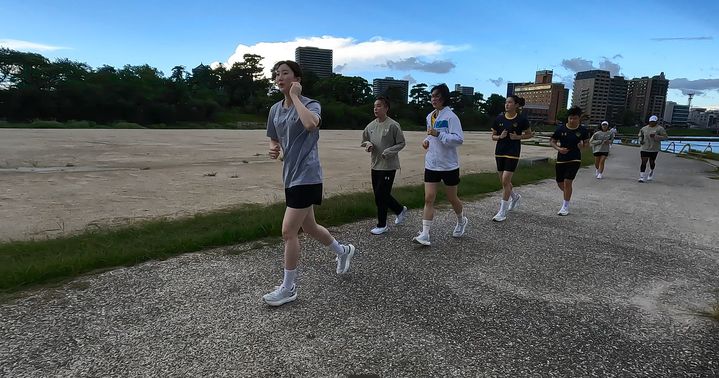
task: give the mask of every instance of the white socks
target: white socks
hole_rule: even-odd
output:
[[[289,270],[285,269],[284,272],[284,277],[283,281],[282,286],[283,287],[288,290],[291,290],[294,285],[297,274],[297,269]]]
[[[459,214],[456,214],[457,216],[458,223],[463,223],[463,221],[464,217],[463,212]]]
[[[335,239],[333,239],[332,243],[329,245],[330,249],[334,251],[337,255],[344,253],[345,251],[342,245],[338,243],[339,242]]]
[[[429,235],[431,226],[432,226],[433,222],[433,220],[424,220],[423,218],[422,223],[422,234],[425,235]]]
[[[562,207],[567,208],[565,209],[569,209],[570,201],[564,200],[563,203]]]
[[[508,210],[509,206],[509,201],[501,200],[500,208],[500,212],[506,212]]]

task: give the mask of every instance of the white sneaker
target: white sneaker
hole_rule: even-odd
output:
[[[351,260],[355,252],[355,248],[352,244],[342,245],[345,253],[337,254],[337,261],[336,274],[342,274],[346,273],[349,269]]]
[[[429,234],[424,234],[420,231],[417,236],[413,238],[413,241],[420,244],[426,246],[431,246]]]
[[[280,287],[276,287],[274,291],[267,294],[263,295],[262,299],[270,306],[279,306],[289,302],[294,301],[297,297],[297,293],[296,284],[291,289],[287,289],[281,286]]]
[[[493,221],[500,222],[506,220],[506,212],[500,209],[496,215],[492,218]]]
[[[603,177],[602,173],[598,173],[596,178],[598,179],[602,179]]]
[[[468,223],[468,219],[467,217],[463,217],[463,221],[460,225],[460,222],[458,221],[453,232],[452,236],[456,238],[462,236],[465,232],[466,227]]]
[[[403,224],[406,219],[407,214],[408,210],[406,206],[404,206],[403,209],[400,214],[397,215],[395,221],[395,225],[399,225]]]
[[[375,235],[380,235],[387,232],[388,230],[388,226],[384,226],[386,227],[377,227],[373,228],[370,232]]]
[[[565,216],[569,215],[569,209],[567,208],[568,207],[562,206],[560,210],[559,210],[557,214],[560,216]]]
[[[515,198],[510,197],[510,201],[511,200],[509,204],[508,211],[511,211],[518,207],[520,203],[521,199],[521,195],[517,194],[517,197]]]
[[[644,183],[645,181],[644,174],[641,174],[638,180],[639,183]]]
[[[647,176],[647,181],[652,181],[654,177],[654,173],[652,169]]]

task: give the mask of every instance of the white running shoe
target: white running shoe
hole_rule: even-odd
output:
[[[397,215],[395,221],[395,225],[399,225],[403,224],[406,219],[408,210],[406,206],[404,206],[403,209],[400,214]]]
[[[263,295],[262,299],[270,306],[279,306],[289,302],[294,301],[297,297],[297,292],[296,285],[293,285],[292,289],[287,289],[281,286],[276,287],[274,291],[267,294]]]
[[[602,179],[603,177],[602,173],[598,173],[596,178],[598,179]]]
[[[426,246],[431,246],[429,234],[424,234],[420,231],[417,236],[413,238],[413,241],[420,244]]]
[[[453,231],[452,236],[456,238],[464,235],[466,227],[468,223],[468,219],[467,217],[463,217],[463,221],[460,225],[460,222],[458,221]]]
[[[650,171],[647,177],[647,181],[652,181],[654,178],[654,174],[653,170],[650,170]]]
[[[508,211],[512,211],[513,210],[519,206],[521,199],[521,195],[517,194],[517,197],[515,198],[510,197],[510,201],[508,209]],[[506,213],[505,216],[506,218]]]
[[[346,273],[349,269],[351,260],[355,252],[355,248],[352,244],[342,245],[344,252],[337,255],[337,261],[336,274],[342,274]]]
[[[387,232],[388,230],[388,226],[384,226],[386,227],[377,227],[373,228],[370,232],[375,235],[380,235]]]
[[[496,215],[492,218],[493,221],[500,222],[506,220],[506,211],[502,211],[501,208]]]
[[[638,181],[639,183],[643,183],[645,182],[645,178],[643,173],[642,173],[639,178]]]
[[[559,210],[557,214],[560,216],[565,216],[569,215],[569,209],[567,208],[568,207],[562,206],[560,210]]]

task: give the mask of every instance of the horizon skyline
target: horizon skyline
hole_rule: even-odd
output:
[[[231,64],[247,53],[261,55],[266,73],[277,60],[294,59],[294,51],[299,45],[333,49],[333,72],[347,76],[360,76],[372,84],[372,79],[390,77],[416,83],[470,86],[487,97],[493,93],[505,96],[507,82],[531,82],[537,70],[553,70],[555,83],[563,83],[571,91],[575,73],[593,69],[601,69],[628,79],[654,76],[664,72],[670,83],[667,100],[686,105],[688,93],[695,93],[692,106],[719,109],[719,43],[715,37],[719,30],[711,15],[719,13],[719,4],[708,0],[699,1],[692,7],[678,7],[669,0],[652,1],[642,0],[629,4],[611,0],[598,4],[580,4],[556,0],[545,3],[516,6],[504,2],[462,3],[443,9],[443,18],[452,23],[427,23],[417,18],[436,9],[430,5],[418,4],[409,9],[401,2],[372,0],[355,10],[343,4],[315,2],[296,8],[292,2],[278,1],[270,9],[255,3],[236,4],[225,0],[219,0],[210,8],[183,0],[169,7],[161,3],[146,4],[136,1],[104,5],[84,0],[65,6],[33,0],[20,3],[0,3],[0,11],[7,15],[0,30],[0,46],[41,54],[51,60],[63,58],[86,63],[95,69],[105,64],[116,66],[149,64],[167,75],[173,66],[182,65],[189,71],[200,64]],[[324,22],[297,22],[296,27],[288,27],[288,13],[301,20],[318,19]],[[509,27],[502,15],[510,15],[516,19]],[[516,15],[529,15],[528,22],[519,22]],[[196,23],[193,28],[184,27],[187,22]],[[252,13],[255,17],[236,17]],[[474,14],[484,18],[475,22]],[[187,18],[196,13],[203,17]],[[349,13],[352,17],[337,17]]]

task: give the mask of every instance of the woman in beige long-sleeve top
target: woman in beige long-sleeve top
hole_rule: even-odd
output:
[[[397,216],[395,222],[396,226],[403,223],[408,209],[398,202],[391,194],[396,171],[400,166],[398,152],[405,147],[405,141],[403,133],[398,122],[387,116],[390,106],[389,100],[381,95],[374,103],[374,114],[376,119],[369,123],[363,131],[362,144],[366,151],[371,153],[371,177],[377,211],[378,222],[376,227],[371,230],[372,234],[379,235],[384,233],[388,230],[387,221],[388,209],[392,210]]]
[[[602,179],[605,166],[606,159],[609,154],[610,146],[614,138],[613,132],[609,131],[609,124],[606,120],[601,123],[601,129],[593,134],[589,142],[592,147],[593,153],[595,160],[595,175],[597,179]]]

